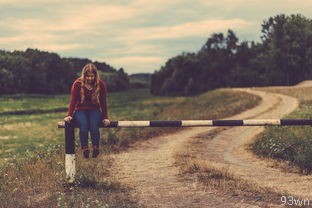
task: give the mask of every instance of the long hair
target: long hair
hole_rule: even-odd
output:
[[[92,103],[100,104],[99,103],[99,93],[100,89],[99,84],[99,74],[96,66],[92,63],[87,63],[83,68],[81,76],[81,80],[82,80],[80,93],[81,99],[81,103],[83,103],[85,99],[85,95],[84,91],[85,81],[86,83],[85,77],[87,73],[92,73],[95,75],[95,79],[93,83],[94,92],[91,99]]]

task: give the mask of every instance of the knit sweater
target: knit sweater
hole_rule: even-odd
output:
[[[89,90],[85,87],[84,88],[85,99],[83,103],[81,103],[81,98],[80,93],[82,82],[81,78],[77,78],[79,79],[76,79],[72,86],[71,91],[71,95],[68,113],[68,116],[72,116],[74,111],[81,110],[101,110],[103,115],[103,119],[107,119],[108,117],[107,104],[107,100],[106,98],[107,94],[107,90],[105,84],[102,80],[99,80],[99,85],[100,89],[99,94],[99,104],[95,103],[92,103],[92,94],[94,93],[95,89]]]

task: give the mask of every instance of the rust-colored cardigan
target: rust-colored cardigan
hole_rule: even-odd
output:
[[[72,116],[74,111],[79,110],[90,110],[97,109],[101,110],[103,115],[103,119],[107,119],[108,117],[107,102],[106,95],[107,97],[107,89],[104,82],[101,80],[99,80],[100,93],[99,96],[99,104],[92,103],[92,93],[94,93],[94,89],[90,90],[86,89],[87,88],[84,89],[85,95],[85,99],[83,103],[81,103],[81,99],[80,92],[82,80],[79,77],[73,84],[71,90],[71,95],[68,113],[68,116]]]

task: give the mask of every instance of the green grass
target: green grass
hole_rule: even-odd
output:
[[[142,103],[138,103],[138,107],[142,110],[136,116],[135,113],[133,119],[148,120],[171,120],[204,119],[216,119],[235,114],[242,111],[242,109],[247,109],[257,104],[260,100],[258,97],[245,93],[228,90],[224,89],[220,89],[205,93],[199,96],[183,98],[181,97],[174,97],[162,98],[162,102],[156,97],[144,101],[143,104],[144,108],[142,109]],[[113,144],[117,149],[121,147],[127,147],[135,141],[148,139],[162,134],[174,132],[182,128],[157,128],[133,128],[111,129],[105,136],[109,138],[102,140],[103,144]],[[147,112],[147,116],[141,115],[145,112]],[[171,102],[175,99],[175,103]],[[147,110],[148,107],[151,110]]]
[[[300,171],[298,172],[309,174],[312,170],[312,143],[311,126],[286,126],[284,127],[266,127],[265,132],[260,136],[257,139],[251,146],[252,151],[262,157],[272,158],[281,161],[285,161],[289,163],[289,171],[293,171],[294,167]],[[263,89],[268,91],[280,93],[292,96],[298,98],[300,102],[299,108],[289,115],[284,118],[301,119],[312,119],[312,88],[294,88],[292,89]]]
[[[192,98],[189,98],[181,102],[166,108],[160,116],[161,118],[174,119],[216,119],[235,114],[242,111],[242,109],[246,109],[250,108],[256,104],[260,101],[259,97],[248,94],[247,93],[237,92],[230,90],[222,89],[221,89],[208,92]]]
[[[110,93],[108,97],[109,114],[110,120],[158,120],[191,119],[213,119],[220,118],[230,113],[234,114],[238,112],[243,108],[247,108],[256,101],[256,97],[250,96],[249,102],[240,102],[245,95],[224,90],[218,90],[203,94],[194,98],[178,97],[154,97],[149,94],[148,90],[144,89],[132,90],[126,92]],[[63,129],[56,129],[56,125],[66,114],[66,112],[60,112],[23,115],[0,115],[0,163],[11,158],[15,155],[30,151],[44,151],[45,147],[52,145],[63,144]],[[30,111],[34,109],[34,106],[39,109],[50,109],[68,106],[69,96],[61,95],[57,96],[47,96],[45,97],[31,96],[8,98],[2,98],[1,106],[9,106],[5,109],[11,111],[17,110]],[[128,144],[140,139],[147,138],[158,135],[162,133],[174,131],[178,129],[151,128],[153,129],[101,129],[102,137],[102,144],[114,144],[118,146],[128,146]],[[215,103],[232,103],[225,108]],[[56,105],[52,102],[54,98]],[[230,94],[236,96],[229,96]]]
[[[57,122],[62,120],[66,115],[67,112],[56,112],[54,113],[48,113],[24,115],[0,115],[0,162],[10,158],[17,154],[22,154],[27,151],[44,151],[45,147],[50,145],[63,144],[63,130],[57,128]],[[111,120],[139,119],[147,119],[152,118],[157,114],[162,111],[163,108],[173,103],[182,101],[186,98],[178,98],[159,97],[157,98],[150,96],[148,90],[131,90],[126,92],[114,93],[109,94],[108,98],[109,114]],[[12,102],[11,98],[2,99],[1,106],[10,106],[6,107],[11,111],[17,110],[32,111],[34,106],[40,109],[50,109],[68,106],[69,99],[65,98],[69,96],[59,95],[61,96],[43,97],[38,100],[38,97],[27,96],[24,98],[20,97],[16,99],[16,103]],[[103,138],[107,136],[109,132],[105,129],[102,129]],[[54,106],[53,99],[57,100],[56,101]],[[145,108],[141,108],[143,104]],[[45,104],[50,102],[50,105]]]
[[[57,129],[56,122],[62,120],[67,112],[62,113],[48,113],[25,115],[0,115],[0,158],[9,160],[0,166],[0,207],[10,208],[17,207],[142,207],[129,194],[130,188],[118,183],[110,174],[111,166],[115,162],[109,151],[111,146],[118,149],[138,140],[147,139],[153,136],[179,130],[176,128],[116,129],[112,130],[102,129],[102,140],[101,153],[105,156],[95,159],[83,160],[80,154],[76,154],[77,158],[76,166],[77,170],[77,183],[72,187],[65,186],[64,175],[64,153],[63,148],[64,138],[63,129]],[[193,98],[175,97],[153,97],[149,95],[147,90],[133,90],[127,92],[109,94],[109,111],[111,120],[136,119],[156,120],[161,119],[213,119],[232,115],[255,105],[259,102],[259,98],[245,93],[226,90],[216,90]],[[46,98],[42,98],[36,107],[43,108],[42,104]],[[24,108],[32,110],[32,106],[26,103]],[[63,104],[67,106],[69,100],[63,99]],[[19,108],[14,108],[14,103],[10,103],[12,111]],[[30,104],[33,98],[27,97]],[[2,102],[11,102],[8,98]]]
[[[56,128],[56,122],[60,120],[64,115],[64,113],[49,113],[51,114],[20,115],[4,116],[0,116],[0,156],[1,160],[10,158],[14,155],[21,154],[26,151],[30,151],[41,150],[45,147],[49,145],[53,145],[58,144],[62,142],[63,132],[59,129]]]
[[[126,120],[124,119],[131,120],[138,119],[140,120],[149,119],[160,113],[165,107],[175,103],[180,102],[186,99],[182,97],[154,97],[150,95],[148,89],[140,89],[136,90],[131,90],[126,92],[112,93],[108,96],[109,116],[110,120]]]
[[[43,110],[47,110],[61,108],[67,107],[69,100],[69,96],[67,95],[48,96],[44,95],[36,95],[38,96],[30,95],[18,95],[11,97],[0,97],[0,112],[2,113],[4,112],[21,111],[21,110],[26,111],[39,110],[37,109]]]

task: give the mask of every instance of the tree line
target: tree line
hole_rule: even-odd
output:
[[[240,41],[232,30],[228,30],[227,34],[220,33],[216,33],[209,37],[207,41],[197,53],[184,53],[170,59],[157,71],[151,77],[150,91],[154,95],[192,95],[212,89],[223,87],[259,86],[272,85],[293,85],[303,80],[312,78],[312,21],[300,14],[292,15],[279,14],[262,22],[261,38],[261,42],[247,41],[238,42]]]
[[[90,59],[72,58],[61,58],[58,54],[37,50],[39,49],[27,49],[24,51],[15,51],[11,52],[0,50],[0,95],[2,94],[31,93],[46,94],[69,93],[72,84],[75,79],[79,77],[83,67],[87,63],[92,62]],[[117,70],[105,63],[98,62],[94,62],[99,70],[99,73],[101,77],[105,82],[109,91],[119,91],[128,89],[130,85],[128,75],[124,72],[123,67]]]

